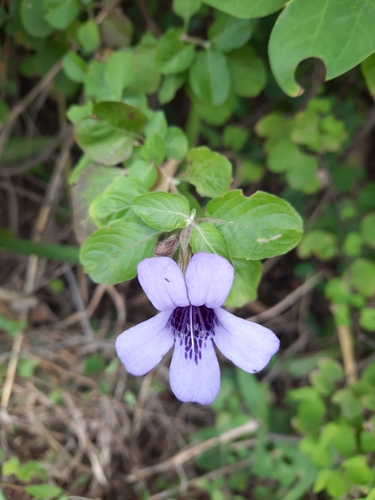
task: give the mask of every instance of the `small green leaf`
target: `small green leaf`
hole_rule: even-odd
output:
[[[130,178],[139,179],[146,188],[149,189],[155,184],[157,177],[157,170],[153,164],[142,160],[137,160],[129,166],[128,177]]]
[[[144,145],[141,149],[140,153],[142,158],[147,162],[153,163],[157,165],[162,163],[164,161],[166,154],[166,145],[164,140],[157,134],[153,134],[148,137]]]
[[[84,80],[84,87],[86,96],[94,99],[97,101],[113,101],[118,100],[118,90],[114,82],[112,86],[107,86],[106,73],[108,68],[107,65],[102,62],[91,60],[88,65],[88,70]]]
[[[240,152],[244,147],[249,138],[249,131],[244,128],[232,125],[228,125],[224,128],[223,137],[223,143],[224,147],[229,148],[236,152]]]
[[[257,290],[262,274],[262,264],[258,261],[234,258],[232,260],[235,271],[235,275],[233,285],[226,301],[225,305],[229,307],[242,307],[243,305],[256,299],[257,295]]]
[[[108,88],[113,89],[114,93],[117,97],[117,101],[122,99],[123,91],[131,85],[135,76],[135,66],[133,53],[129,50],[124,50],[122,51],[114,52],[107,58],[104,78]]]
[[[117,219],[123,218],[130,209],[134,198],[142,194],[148,193],[145,187],[138,179],[134,179],[127,177],[122,177],[113,181],[92,203],[89,210],[90,215],[98,228],[104,226]]]
[[[212,105],[218,106],[224,103],[229,96],[230,88],[230,75],[226,59],[221,53],[211,50],[198,53],[192,66],[189,72],[189,82],[196,97],[205,103]]]
[[[21,467],[21,465],[17,457],[12,456],[2,464],[2,473],[4,476],[8,476],[14,474],[18,478],[18,474]]]
[[[356,5],[345,4],[340,0],[318,0],[314,2],[307,2],[303,0],[293,0],[285,8],[278,18],[272,31],[269,44],[269,54],[271,67],[276,80],[285,93],[291,96],[298,96],[302,90],[294,78],[295,69],[301,61],[313,57],[321,59],[326,67],[326,79],[330,80],[346,72],[358,64],[375,51],[375,39],[367,34],[372,32],[375,19],[375,2],[359,1]],[[356,39],[355,45],[349,42]]]
[[[205,252],[219,255],[230,261],[230,257],[227,242],[221,232],[208,223],[196,224],[191,234],[190,243],[194,254],[200,252]]]
[[[99,29],[97,25],[93,20],[90,19],[84,23],[78,28],[77,33],[78,38],[81,48],[87,53],[91,53],[98,49],[100,45],[100,36]]]
[[[363,61],[361,65],[361,69],[366,82],[366,84],[370,93],[372,97],[375,97],[375,53],[373,54],[372,54]]]
[[[96,282],[109,285],[115,284],[133,278],[136,274],[136,267],[139,262],[145,258],[152,256],[156,243],[159,232],[144,224],[142,220],[136,216],[128,216],[128,218],[115,221],[108,227],[100,228],[90,236],[84,243],[81,248],[80,258],[85,270],[91,277]]]
[[[183,195],[159,192],[155,192],[138,196],[133,202],[132,207],[138,216],[142,218],[144,222],[155,229],[168,232],[180,228],[184,228],[191,224],[189,203]]]
[[[155,134],[159,135],[163,139],[165,139],[167,134],[168,124],[165,115],[164,111],[155,111],[149,118],[149,122],[144,132],[147,138],[148,137]]]
[[[0,330],[2,330],[6,332],[12,337],[14,337],[24,329],[26,325],[26,321],[18,321],[6,318],[4,315],[0,314]]]
[[[350,389],[348,388],[337,391],[332,398],[332,401],[340,405],[341,411],[344,417],[351,419],[355,418],[362,414],[362,407],[360,401],[355,397]]]
[[[285,5],[285,0],[253,0],[249,1],[239,0],[203,0],[205,4],[207,4],[219,10],[236,17],[246,19],[264,17],[281,9]]]
[[[55,29],[44,19],[45,12],[43,8],[43,2],[40,0],[22,0],[21,4],[20,13],[22,23],[27,33],[35,37],[40,38],[45,38],[49,36]]]
[[[167,75],[164,79],[159,91],[158,95],[158,99],[160,104],[164,104],[170,102],[174,98],[177,91],[183,84],[186,78],[185,74],[177,74],[173,75]]]
[[[375,248],[375,212],[367,214],[361,221],[360,226],[360,232],[363,242],[371,248]]]
[[[235,370],[238,386],[242,397],[246,405],[252,416],[259,418],[262,423],[267,424],[269,416],[269,412],[270,408],[268,403],[269,401],[269,392],[266,384],[258,381],[254,375],[247,373],[237,367]]]
[[[103,101],[94,105],[92,113],[99,119],[107,122],[115,128],[134,133],[143,129],[149,121],[142,111],[137,108],[124,103],[117,102]]]
[[[360,313],[359,324],[361,327],[367,331],[374,332],[375,330],[375,308],[371,307],[369,307],[361,309]]]
[[[103,371],[106,365],[105,361],[100,353],[96,353],[95,355],[89,356],[85,358],[84,367],[84,373],[90,375],[98,373]]]
[[[234,94],[230,93],[229,97],[224,103],[219,106],[215,106],[207,103],[198,102],[195,104],[197,112],[200,118],[207,123],[216,126],[225,124],[233,113],[237,105],[237,99]]]
[[[135,74],[133,82],[130,88],[143,94],[152,94],[158,90],[160,81],[160,73],[159,64],[157,58],[156,40],[148,36],[148,38],[142,40],[140,45],[137,46],[134,50]]]
[[[367,453],[375,451],[375,435],[370,432],[366,431],[362,431],[360,435],[360,445],[362,452]]]
[[[173,0],[173,9],[174,13],[184,19],[185,22],[188,22],[192,16],[198,12],[201,7],[201,0]]]
[[[63,69],[66,75],[73,81],[79,83],[83,82],[87,71],[87,66],[84,60],[77,54],[73,52],[68,52],[65,56],[63,60]]]
[[[165,140],[166,152],[166,158],[169,159],[182,160],[186,155],[188,151],[188,141],[186,136],[180,128],[176,127],[169,127],[167,133]]]
[[[160,66],[160,70],[162,74],[173,74],[183,72],[190,68],[195,56],[195,47],[191,44],[185,44],[180,41],[181,30],[171,29],[163,36],[158,45],[157,51],[157,55]]]
[[[368,484],[373,480],[374,474],[368,466],[367,462],[366,457],[362,456],[354,456],[343,461],[341,465],[345,470],[348,479],[355,484]]]
[[[303,259],[307,258],[314,254],[323,261],[328,260],[336,256],[338,252],[336,237],[332,234],[321,230],[314,230],[305,233],[298,247],[298,255]]]
[[[29,358],[21,358],[19,361],[17,369],[19,374],[22,378],[29,378],[33,376],[35,370],[39,363],[39,361],[35,359]]]
[[[236,18],[229,15],[224,14],[217,17],[213,24],[208,28],[208,37],[213,48],[218,51],[227,52],[240,47],[247,43],[251,36],[255,25],[254,21]]]
[[[241,191],[235,190],[208,202],[206,216],[211,219],[210,223],[221,230],[227,241],[232,257],[258,260],[271,257],[285,253],[297,245],[301,238],[303,229],[301,218],[287,202],[275,196],[259,191],[250,197],[245,199]]]
[[[44,0],[43,4],[48,13],[45,14],[45,18],[48,23],[56,29],[65,30],[76,18],[80,10],[80,5],[78,0]]]
[[[201,196],[205,196],[214,197],[222,194],[228,191],[230,187],[232,168],[231,163],[223,156],[210,150],[206,147],[192,148],[187,155],[187,169],[184,175],[184,180],[194,185]]]
[[[82,105],[71,105],[68,109],[66,114],[68,119],[74,124],[76,125],[77,124],[85,118],[88,118],[92,113],[93,104],[90,100],[86,104]]]
[[[350,267],[349,272],[349,278],[353,286],[362,294],[366,297],[370,297],[375,295],[375,264],[370,259],[356,259]]]
[[[55,485],[51,484],[41,484],[37,485],[30,485],[24,487],[25,491],[31,495],[33,495],[35,499],[42,500],[50,500],[60,495],[63,491],[63,489]]]
[[[264,63],[256,54],[253,48],[249,46],[244,46],[227,54],[228,62],[233,84],[234,93],[242,97],[256,97],[265,87],[267,79],[266,69]]]

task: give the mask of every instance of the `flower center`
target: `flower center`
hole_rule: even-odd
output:
[[[173,331],[176,341],[180,341],[180,346],[185,346],[185,359],[189,359],[194,360],[197,365],[202,356],[202,349],[207,347],[207,342],[211,337],[215,335],[214,329],[216,318],[214,310],[203,306],[190,306],[184,307],[177,307],[173,312],[169,321]]]

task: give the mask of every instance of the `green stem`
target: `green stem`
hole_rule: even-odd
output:
[[[8,237],[0,237],[0,249],[8,250],[9,251],[26,255],[35,255],[39,257],[62,261],[76,264],[80,264],[79,255],[79,248],[68,246],[43,243],[37,243],[29,240],[19,239]]]

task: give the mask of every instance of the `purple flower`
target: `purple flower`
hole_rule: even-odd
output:
[[[169,376],[171,388],[178,399],[185,402],[196,402],[209,405],[218,395],[220,388],[220,369],[214,345],[230,360],[236,365],[247,372],[254,373],[264,368],[279,347],[279,341],[273,332],[262,326],[237,317],[221,308],[232,286],[235,270],[227,260],[217,255],[202,252],[194,255],[187,266],[185,279],[180,268],[171,258],[163,257],[147,258],[138,264],[138,276],[141,286],[156,309],[162,311],[154,317],[125,331],[117,338],[116,348],[119,358],[131,374],[139,376],[144,375],[158,364],[169,350],[174,347]]]

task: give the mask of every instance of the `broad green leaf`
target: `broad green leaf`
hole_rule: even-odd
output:
[[[303,226],[301,218],[293,208],[285,201],[275,196],[259,191],[247,199],[240,190],[234,190],[209,202],[207,206],[206,216],[211,224],[219,228],[226,238],[232,257],[258,260],[284,254],[296,246],[302,236]]]
[[[108,227],[101,228],[94,232],[83,244],[81,248],[80,258],[85,270],[95,282],[110,285],[131,279],[136,275],[136,267],[139,262],[145,258],[152,256],[157,240],[159,232],[143,223],[141,219],[135,215],[124,219],[115,221]]]
[[[56,29],[65,30],[76,18],[80,10],[80,5],[78,0],[44,0],[43,4],[46,11],[45,18],[48,23]]]
[[[374,474],[369,467],[365,456],[354,456],[343,461],[341,465],[345,470],[347,475],[348,479],[355,484],[367,484],[371,482],[374,478]]]
[[[282,173],[287,171],[291,167],[297,167],[302,163],[303,159],[303,154],[298,146],[289,140],[285,139],[280,140],[272,143],[272,146],[270,146],[267,159],[267,165],[270,171],[276,173]]]
[[[159,135],[163,139],[165,139],[167,134],[168,124],[165,115],[164,111],[157,111],[149,118],[149,122],[144,132],[147,138],[148,137],[155,134]]]
[[[188,22],[193,15],[198,12],[201,7],[201,0],[173,0],[173,10],[175,14],[183,18],[185,22]]]
[[[208,37],[214,50],[224,52],[228,52],[232,50],[243,46],[251,37],[255,23],[251,20],[240,19],[224,14],[217,17],[213,24],[208,28]]]
[[[205,252],[219,255],[230,261],[230,257],[227,243],[222,233],[211,225],[207,223],[199,223],[201,224],[196,224],[191,234],[190,243],[194,254],[200,252]]]
[[[373,98],[375,97],[375,53],[373,54],[372,54],[363,61],[361,65],[361,69],[366,82],[366,84],[370,93]]]
[[[147,39],[142,41],[134,50],[135,75],[133,82],[130,87],[132,89],[143,94],[152,94],[158,90],[160,81],[160,70],[157,58],[156,40],[149,37]]]
[[[177,194],[173,194],[161,192],[155,192],[138,196],[133,202],[132,207],[138,216],[148,225],[155,229],[168,232],[180,228],[184,228],[190,225],[191,221],[189,204],[187,200],[184,196]]]
[[[78,28],[77,33],[78,38],[81,48],[87,53],[91,53],[98,49],[100,42],[100,36],[99,29],[97,25],[93,20],[90,19],[84,23]]]
[[[157,177],[157,170],[153,164],[142,160],[137,160],[129,166],[128,175],[129,178],[139,179],[145,187],[149,189],[153,186],[156,181]]]
[[[297,191],[301,191],[307,194],[311,194],[317,192],[319,189],[320,185],[318,177],[318,161],[314,156],[301,153],[300,156],[300,163],[291,165],[286,174],[286,180],[291,188]]]
[[[184,175],[184,180],[194,185],[201,196],[207,196],[212,198],[228,191],[230,187],[232,170],[231,163],[223,156],[210,150],[206,147],[192,148],[187,155],[187,169]]]
[[[325,231],[319,230],[314,230],[306,233],[303,237],[298,247],[298,253],[299,257],[303,259],[310,257],[312,253],[319,258],[324,261],[332,258],[337,255],[338,252],[336,236],[332,234]]]
[[[98,228],[104,226],[117,219],[123,218],[130,209],[134,198],[142,194],[148,193],[146,187],[137,179],[126,177],[121,177],[114,180],[92,203],[89,210],[90,215]]]
[[[332,401],[340,406],[342,414],[345,418],[352,419],[357,417],[362,414],[362,406],[359,400],[354,396],[352,392],[349,388],[345,388],[340,390],[336,392],[332,398]]]
[[[182,160],[186,155],[188,151],[188,144],[187,137],[181,129],[177,127],[169,127],[167,133],[165,140],[166,152],[166,158],[169,159]]]
[[[134,79],[135,73],[134,58],[133,53],[129,50],[128,50],[114,52],[107,58],[104,76],[105,81],[108,88],[113,89],[114,94],[117,96],[117,100],[121,100],[124,89],[128,88],[132,83]]]
[[[189,68],[193,62],[195,55],[195,47],[191,44],[186,44],[180,41],[180,30],[174,29],[170,30],[163,36],[158,45],[157,51],[157,55],[160,66],[160,70],[162,74],[171,74],[183,72]]]
[[[227,54],[229,68],[231,73],[233,89],[234,93],[242,97],[254,97],[260,94],[266,84],[267,77],[266,70],[264,63],[256,54],[253,48],[249,46],[244,46]]]
[[[222,11],[235,17],[246,19],[264,17],[281,9],[286,4],[285,0],[202,0],[208,5]]]
[[[63,60],[63,69],[66,75],[73,81],[79,83],[83,82],[87,71],[87,66],[84,60],[77,54],[73,52],[68,52],[65,56]]]
[[[189,82],[192,90],[198,99],[205,103],[216,106],[223,104],[229,96],[230,88],[230,75],[226,59],[221,53],[212,50],[209,50],[198,53],[192,66],[189,72]]]
[[[62,488],[56,485],[50,484],[39,484],[37,485],[29,485],[24,487],[25,491],[31,495],[36,499],[41,500],[51,500],[57,497],[63,492]]]
[[[243,305],[256,299],[257,295],[257,290],[262,274],[262,267],[259,261],[234,258],[232,260],[235,271],[235,275],[233,285],[225,303],[229,307],[242,307]]]
[[[349,269],[349,278],[351,283],[359,292],[366,297],[370,297],[375,295],[375,266],[374,262],[368,259],[360,258],[362,259],[356,259],[351,265]]]
[[[373,332],[375,331],[375,308],[371,307],[368,307],[361,309],[360,313],[359,324],[362,328],[368,331]]]
[[[361,221],[360,226],[360,232],[362,239],[364,243],[372,248],[375,248],[375,212],[367,214]]]
[[[351,257],[358,257],[362,252],[362,239],[359,233],[352,231],[347,234],[343,243],[342,248],[343,252],[347,255]]]
[[[135,133],[140,131],[146,126],[148,122],[147,118],[142,111],[137,108],[124,103],[117,102],[103,101],[94,105],[92,112],[97,118],[106,122],[115,128],[131,133]]]
[[[164,161],[166,154],[166,149],[165,142],[158,134],[153,134],[148,137],[144,145],[141,149],[141,156],[145,161],[153,163],[157,165],[162,163]]]
[[[285,93],[291,96],[297,96],[303,91],[296,81],[294,75],[296,68],[301,61],[313,57],[320,58],[326,64],[326,79],[330,80],[346,72],[358,64],[375,51],[375,39],[372,35],[373,28],[375,21],[375,0],[358,0],[354,6],[352,0],[318,0],[314,2],[307,2],[303,0],[295,0],[288,4],[278,18],[272,31],[269,46],[269,53],[271,68],[278,83]]]
[[[86,118],[77,125],[75,130],[77,143],[84,151],[87,157],[96,162],[106,165],[115,165],[123,161],[131,156],[133,148],[133,135],[121,128],[114,127],[110,123],[94,118]]]
[[[96,229],[89,212],[89,205],[116,179],[125,175],[125,170],[117,168],[111,168],[94,164],[91,162],[83,168],[71,179],[71,183],[75,184],[72,188],[73,222],[76,235],[79,242],[81,243]]]
[[[375,451],[375,435],[370,432],[366,431],[362,431],[360,435],[360,445],[362,452],[367,453],[371,452],[370,453]]]
[[[236,96],[232,93],[230,93],[228,99],[222,104],[218,106],[213,105],[201,102],[197,102],[196,105],[197,113],[201,119],[209,124],[218,126],[225,124],[233,113],[237,105],[237,100]]]
[[[55,29],[48,23],[46,21],[44,17],[45,12],[43,8],[43,2],[40,0],[22,0],[21,4],[20,13],[21,20],[24,27],[27,33],[35,37],[40,38],[45,38],[49,36]]]
[[[88,66],[88,70],[85,76],[84,83],[84,87],[86,96],[94,99],[98,101],[116,101],[117,97],[117,89],[107,85],[106,76],[106,72],[107,68],[106,64],[95,60],[91,60]]]
[[[86,104],[82,105],[71,105],[68,109],[66,115],[69,120],[74,124],[76,124],[83,120],[84,118],[88,118],[92,113],[93,104],[90,100]]]
[[[161,105],[170,102],[174,98],[177,91],[183,84],[186,78],[185,74],[176,74],[174,75],[167,75],[164,79],[158,93],[158,99]]]
[[[244,147],[249,138],[249,131],[244,128],[232,125],[228,125],[224,128],[223,137],[223,143],[224,147],[229,148],[236,152],[240,152]]]
[[[335,470],[330,470],[330,475],[326,483],[326,490],[330,496],[336,499],[342,498],[345,493],[349,491],[350,487],[350,483],[348,479],[346,474],[341,471],[337,469]]]

